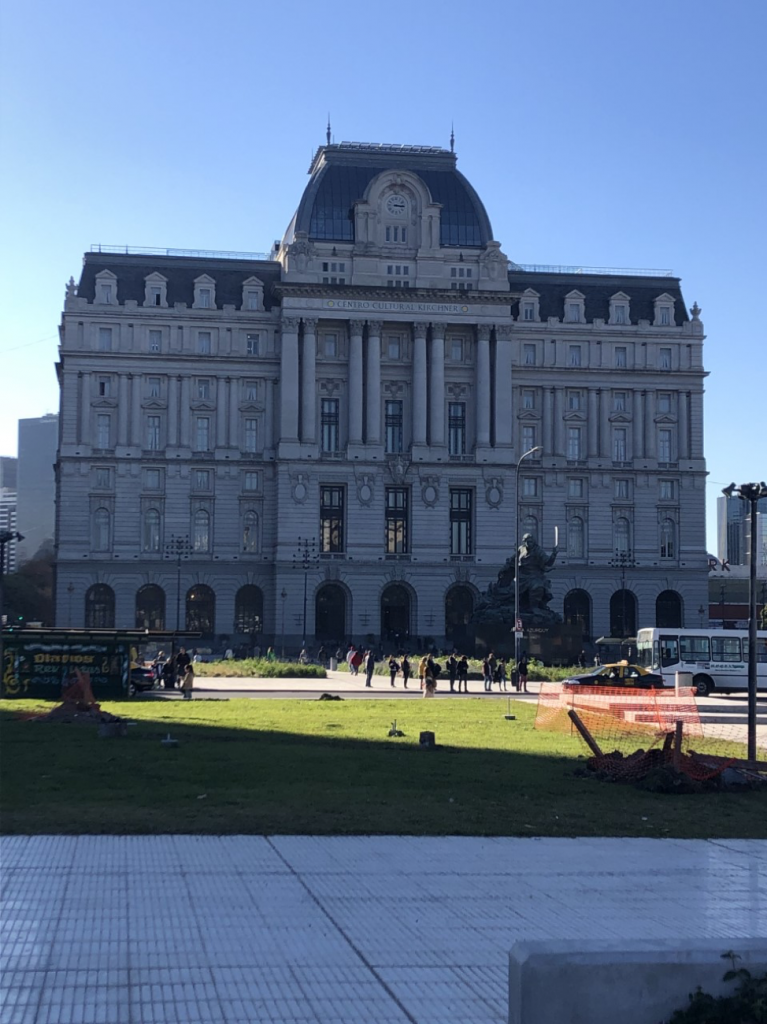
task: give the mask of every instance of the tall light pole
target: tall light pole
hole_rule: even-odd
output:
[[[173,533],[165,545],[165,559],[176,559],[176,603],[175,634],[177,634],[180,628],[181,577],[181,567],[182,559],[189,557],[192,551],[192,547],[188,535],[175,536]],[[171,657],[175,656],[176,635],[173,635]]]
[[[519,549],[520,545],[519,530],[519,472],[523,460],[542,450],[542,446],[535,446],[521,455],[517,463],[515,477],[514,539],[515,545],[514,564],[515,568],[514,581],[514,592],[515,596],[514,609],[515,622],[514,631],[515,671],[518,685],[519,675],[520,645],[523,634],[523,630],[520,606],[519,583]]]
[[[757,616],[756,612],[757,594],[757,538],[758,502],[763,498],[767,498],[767,484],[763,481],[759,483],[748,483],[737,486],[733,483],[723,489],[723,494],[728,498],[735,496],[749,503],[750,507],[749,595],[748,704],[747,735],[748,760],[756,760],[757,689]]]
[[[3,589],[3,579],[5,564],[5,548],[13,541],[20,542],[25,539],[18,531],[8,531],[0,532],[0,683],[3,683],[5,668],[4,661],[3,630],[3,600],[4,596]],[[2,692],[2,686],[0,686],[0,692]]]
[[[298,567],[303,569],[304,575],[303,616],[303,634],[302,648],[306,648],[307,599],[308,593],[308,576],[309,570],[313,562],[317,560],[316,542],[316,538],[303,538],[299,537],[297,549],[294,555],[294,566]]]
[[[616,549],[610,564],[620,569],[621,585],[621,607],[623,638],[627,638],[630,634],[626,625],[626,582],[627,570],[635,568],[640,564],[634,557],[631,547],[629,547],[624,550]],[[636,622],[633,627],[636,628]]]
[[[283,586],[280,597],[282,601],[282,612],[281,635],[282,639],[281,654],[281,659],[284,660],[285,656],[285,612],[286,600],[288,595],[286,590]]]

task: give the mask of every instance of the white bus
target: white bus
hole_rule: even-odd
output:
[[[645,628],[637,632],[637,659],[640,666],[659,672],[663,675],[666,685],[674,686],[676,671],[692,673],[694,686],[701,697],[716,691],[726,692],[748,689],[748,631],[724,630],[659,628]],[[758,631],[757,636],[757,688],[767,690],[767,631]]]

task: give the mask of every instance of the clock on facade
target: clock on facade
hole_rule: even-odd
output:
[[[388,197],[386,201],[386,209],[389,214],[395,216],[404,216],[406,213],[406,201],[404,197],[400,195],[394,194]]]

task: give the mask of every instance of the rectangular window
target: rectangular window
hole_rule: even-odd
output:
[[[530,343],[525,343],[523,346],[523,364],[529,366],[534,366],[536,361],[535,356],[535,345]]]
[[[615,368],[627,368],[627,348],[622,346],[615,347]]]
[[[569,345],[569,355],[568,362],[570,367],[580,367],[582,364],[582,360],[581,345]]]
[[[387,358],[391,360],[400,360],[401,356],[401,338],[398,336],[388,336],[386,340],[386,346]]]
[[[403,401],[386,401],[385,406],[385,450],[387,454],[396,454],[403,452]]]
[[[453,362],[463,362],[464,358],[464,342],[462,338],[452,338],[450,341],[450,357]]]
[[[468,489],[450,489],[450,547],[451,555],[472,555],[472,504],[473,492]]]
[[[244,474],[243,487],[244,491],[258,491],[258,473],[254,472],[247,472]]]
[[[97,417],[97,447],[103,449],[110,448],[111,421],[111,417],[107,414],[99,414]]]
[[[339,486],[321,486],[320,491],[320,552],[325,553],[342,553],[344,549],[344,488]]]
[[[449,456],[463,456],[466,452],[466,403],[448,403],[449,450]]]
[[[660,428],[658,434],[658,460],[661,462],[672,462],[672,433],[670,429]]]
[[[385,524],[385,550],[387,554],[403,554],[408,553],[408,490],[404,488],[386,488]]]
[[[100,397],[111,397],[111,378],[105,377],[101,377],[98,381],[98,393]]]
[[[338,338],[337,334],[331,333],[323,335],[323,353],[326,358],[338,358]]]
[[[249,356],[259,356],[259,345],[260,335],[257,333],[248,333],[246,336],[246,354]]]
[[[211,308],[211,290],[208,288],[200,288],[198,294],[198,304],[200,308]]]
[[[244,425],[244,451],[251,453],[257,452],[258,430],[258,422],[256,418],[246,418]]]
[[[146,469],[144,472],[144,487],[146,490],[159,491],[162,487],[162,471],[158,469]]]
[[[538,496],[538,479],[534,477],[526,477],[522,479],[522,497],[533,498]]]
[[[111,489],[111,469],[102,467],[98,467],[95,471],[95,487],[101,489]]]
[[[211,475],[210,470],[204,469],[196,469],[194,476],[194,486],[196,491],[209,491],[211,488]]]
[[[581,407],[581,393],[577,391],[569,391],[567,394],[567,402],[568,410],[573,411],[579,411]]]
[[[660,348],[659,353],[659,369],[666,371],[670,371],[672,368],[672,352],[671,348]]]
[[[211,332],[199,332],[198,337],[198,353],[202,355],[210,355],[212,350]]]
[[[155,451],[160,449],[161,444],[160,439],[160,429],[161,421],[159,416],[152,415],[147,417],[146,442],[146,449]]]
[[[100,327],[98,335],[98,350],[104,352],[108,352],[112,350],[112,328],[106,327]]]
[[[521,432],[522,446],[522,453],[529,451],[536,446],[535,433],[536,435],[535,427],[530,425],[523,426]]]
[[[613,397],[614,401],[613,403],[614,411],[618,412],[622,412],[626,411],[626,392],[615,392]]]
[[[667,326],[671,324],[670,307],[666,306],[660,306],[660,325]]]
[[[210,419],[207,417],[197,417],[196,422],[196,443],[195,450],[200,451],[208,451],[210,444]]]
[[[522,409],[531,410],[535,408],[535,392],[531,389],[524,389],[522,392]]]
[[[627,461],[627,428],[618,427],[614,428],[613,437],[613,461],[619,462],[623,462]]]
[[[161,379],[158,377],[149,377],[147,380],[147,398],[161,398]]]
[[[196,398],[202,400],[208,400],[211,396],[211,384],[209,379],[197,379],[196,384]]]
[[[159,353],[161,349],[161,344],[162,332],[159,330],[149,330],[149,352]]]
[[[706,662],[710,661],[709,637],[705,636],[679,636],[680,652],[680,660],[688,662]]]
[[[618,500],[628,500],[630,496],[629,489],[629,481],[626,479],[616,479],[614,482],[614,497]]]
[[[570,460],[579,460],[581,457],[581,427],[569,427],[567,439],[567,458]]]
[[[568,481],[568,497],[582,499],[584,495],[584,481],[580,478],[570,478]]]
[[[322,399],[321,406],[321,434],[322,452],[333,453],[340,451],[340,405],[338,399]]]
[[[668,480],[661,480],[659,483],[659,500],[673,500],[675,496],[674,491],[674,481]]]
[[[569,322],[580,322],[580,303],[568,303],[568,314],[567,318]]]
[[[618,304],[614,306],[615,314],[615,324],[624,325],[627,323],[627,310],[625,304]]]
[[[112,299],[112,284],[100,284],[100,301],[103,303],[111,303]]]
[[[741,643],[739,637],[711,637],[711,660],[715,662],[740,662],[743,660],[741,656]]]
[[[669,414],[671,411],[671,397],[670,393],[664,393],[662,392],[657,394],[657,410],[659,414]]]
[[[247,380],[245,383],[245,400],[249,402],[253,402],[257,400],[258,394],[258,382],[254,380]]]
[[[534,321],[534,304],[531,302],[524,302],[523,305],[523,320],[528,321]]]

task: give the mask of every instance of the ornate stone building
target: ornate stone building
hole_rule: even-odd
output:
[[[61,407],[57,494],[58,624],[199,628],[207,635],[293,646],[307,638],[426,637],[461,642],[476,599],[514,548],[515,517],[549,549],[558,530],[560,552],[552,578],[554,608],[593,637],[655,623],[687,621],[707,598],[704,504],[702,323],[696,306],[689,317],[677,278],[665,273],[523,266],[510,262],[493,236],[485,207],[447,149],[343,143],[321,146],[311,164],[309,184],[282,241],[267,256],[114,250],[86,252],[80,281],[69,285],[61,327]],[[539,446],[517,473],[519,456]]]

